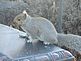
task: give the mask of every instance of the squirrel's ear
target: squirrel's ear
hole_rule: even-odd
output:
[[[26,11],[25,9],[23,12],[23,15],[24,13],[27,17],[28,15]]]
[[[25,20],[28,15],[25,9],[22,13],[24,14],[24,18]]]

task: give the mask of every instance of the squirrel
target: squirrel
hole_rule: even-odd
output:
[[[29,41],[31,42],[35,40],[33,39],[36,39],[42,41],[46,44],[47,43],[53,44],[57,44],[59,46],[64,46],[75,49],[76,50],[80,51],[80,48],[77,47],[81,47],[81,41],[80,43],[81,39],[81,36],[70,34],[65,34],[57,33],[57,32],[53,24],[48,20],[44,18],[40,17],[32,17],[29,15],[28,15],[26,11],[23,11],[23,13],[21,13],[14,18],[13,23],[16,24],[16,25],[21,27],[25,32],[31,36],[33,40]]]
[[[54,26],[51,22],[51,21],[48,20],[48,19],[41,17],[32,17],[29,15],[28,14],[25,9],[23,12],[19,14],[14,18],[13,23],[14,24],[19,28],[20,27],[29,35],[30,35],[32,39],[33,40],[28,42],[32,42],[37,41],[39,40],[42,41],[46,44],[57,44],[58,43],[57,36],[57,32]]]

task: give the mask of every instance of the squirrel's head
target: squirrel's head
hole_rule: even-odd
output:
[[[17,15],[14,19],[12,23],[16,26],[19,27],[17,26],[21,26],[26,19],[28,15],[25,9],[23,12]]]

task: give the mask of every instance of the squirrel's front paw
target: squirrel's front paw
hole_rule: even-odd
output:
[[[47,42],[44,42],[45,45],[49,45],[51,43]]]
[[[25,33],[20,33],[19,36],[21,38],[26,38],[24,39],[29,40],[29,36]]]
[[[21,35],[18,36],[21,38],[26,38],[24,39],[29,40],[29,37]]]
[[[32,43],[32,40],[27,40],[28,43]]]
[[[20,34],[19,37],[22,38],[26,38],[24,39],[29,40],[29,36],[28,36],[25,34]]]

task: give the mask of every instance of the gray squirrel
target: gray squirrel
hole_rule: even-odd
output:
[[[45,45],[47,43],[53,44],[57,44],[59,46],[66,46],[66,47],[74,49],[78,51],[81,51],[80,47],[81,49],[81,36],[70,34],[65,34],[57,33],[57,32],[53,24],[48,20],[42,17],[32,17],[28,15],[26,11],[23,11],[23,13],[21,13],[14,18],[13,23],[16,27],[16,28],[20,26],[25,32],[31,36],[33,40],[29,41],[31,42],[35,41],[35,39],[39,40],[44,41]]]
[[[54,26],[49,20],[42,17],[32,17],[29,15],[28,14],[25,9],[23,12],[18,15],[14,18],[13,23],[14,24],[18,27],[21,27],[27,34],[31,36],[32,40],[33,41],[28,41],[31,42],[38,41],[38,40],[42,41],[46,44],[57,44],[58,43],[57,36],[57,32]]]

